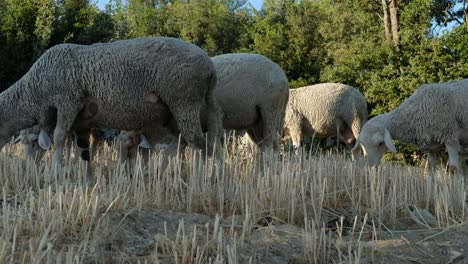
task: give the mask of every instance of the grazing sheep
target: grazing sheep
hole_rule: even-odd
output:
[[[55,116],[47,116],[47,127],[41,127],[38,125],[20,131],[20,134],[14,142],[15,143],[21,142],[27,159],[40,160],[45,153],[52,145],[51,140],[49,135],[51,134],[57,121]],[[89,97],[82,100],[83,107],[77,117],[78,120],[82,119],[85,120],[94,116],[97,112],[97,105],[94,98]],[[69,159],[72,142],[72,133],[68,133],[66,140],[67,159],[68,157]],[[80,157],[85,149],[76,146],[76,153],[75,157]],[[93,141],[97,143],[97,134],[92,132]]]
[[[289,94],[289,83],[283,70],[275,63],[266,57],[258,54],[235,53],[211,57],[217,73],[218,82],[214,91],[214,96],[220,107],[216,113],[218,122],[222,121],[222,128],[232,130],[246,130],[253,141],[263,149],[273,148],[278,150],[280,137],[282,133],[286,106]],[[202,108],[201,118],[203,127],[207,128],[207,115],[211,112]],[[172,145],[179,145],[175,132],[173,136]],[[223,131],[218,124],[217,131]],[[184,147],[183,140],[180,144]],[[176,132],[178,128],[173,128]]]
[[[290,90],[289,101],[287,105],[284,129],[285,135],[284,139],[292,138],[293,144],[296,149],[300,147],[301,139],[307,137],[325,138],[338,136],[343,138],[349,148],[352,149],[363,125],[368,119],[367,105],[364,96],[356,89],[347,85],[336,83],[323,83]]]
[[[48,123],[47,116],[55,114],[57,120],[54,132],[54,142],[56,149],[53,159],[54,168],[60,163],[63,151],[66,132],[72,130],[77,133],[79,146],[86,148],[89,144],[89,128],[139,129],[151,131],[155,127],[163,126],[169,119],[174,118],[185,140],[199,149],[205,150],[205,140],[199,118],[202,105],[206,104],[208,108],[214,107],[213,92],[216,82],[216,74],[212,61],[202,49],[179,39],[163,37],[157,38],[140,38],[103,44],[87,45],[63,44],[52,47],[41,56],[21,79],[0,95],[0,147],[7,143],[12,135],[21,130],[36,125],[47,127]],[[87,97],[94,97],[99,110],[93,118],[79,122],[74,121],[83,106],[81,100]]]
[[[211,57],[217,72],[218,80],[217,87],[214,93],[215,99],[221,104],[223,119],[223,128],[227,129],[242,130],[246,130],[253,141],[264,149],[273,147],[278,150],[280,138],[283,132],[283,126],[286,107],[289,95],[289,82],[283,70],[275,63],[266,57],[258,54],[234,53]]]
[[[20,132],[19,136],[15,139],[14,143],[21,143],[26,158],[32,160],[39,160],[42,158],[46,151],[50,149],[52,143],[49,134],[46,129],[42,129],[38,126],[34,126],[34,127],[22,130]],[[68,134],[66,146],[67,146],[67,152],[70,146],[69,142],[70,136]]]
[[[37,161],[41,159],[47,150],[49,150],[52,144],[50,137],[51,132],[53,129],[40,128],[39,126],[34,126],[34,127],[26,129],[20,131],[20,134],[13,143],[21,143],[26,159],[35,160]],[[70,152],[73,144],[74,143],[76,151],[75,154],[75,159],[79,157],[83,158],[83,154],[87,149],[80,148],[77,144],[76,139],[76,135],[72,135],[75,133],[68,133],[66,137],[66,160],[68,160],[71,156]],[[91,136],[92,140],[90,145],[91,153],[94,154],[96,149],[100,145],[101,141],[97,130],[91,128]]]
[[[447,149],[449,157],[449,166],[456,174],[461,172],[459,157],[461,146],[468,144],[468,79],[458,81],[423,85],[419,88],[397,108],[389,112],[377,116],[371,119],[364,125],[356,143],[355,148],[361,145],[368,159],[370,165],[378,165],[386,149],[396,152],[392,139],[396,139],[404,143],[416,144],[422,151],[429,151],[429,163],[432,168],[435,162],[434,154],[442,145]]]

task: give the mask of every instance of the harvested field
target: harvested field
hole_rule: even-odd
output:
[[[7,145],[0,155],[1,208],[0,215],[0,263],[464,263],[468,261],[468,229],[466,213],[466,188],[462,179],[449,176],[441,169],[435,173],[435,183],[427,181],[427,172],[421,167],[408,167],[385,164],[377,170],[366,167],[363,160],[351,161],[347,155],[324,153],[307,153],[275,155],[259,155],[239,151],[236,142],[224,149],[225,163],[214,165],[212,159],[203,159],[194,151],[188,150],[184,158],[175,157],[166,171],[151,171],[150,175],[139,165],[130,174],[116,162],[117,158],[113,148],[106,146],[97,155],[95,174],[98,180],[95,186],[88,188],[85,183],[85,169],[83,164],[70,161],[57,173],[50,172],[49,160],[42,160],[39,165],[23,160],[15,145]],[[161,158],[155,153],[151,160],[157,168]]]

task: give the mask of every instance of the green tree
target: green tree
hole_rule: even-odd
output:
[[[323,82],[340,82],[355,86],[363,92],[366,90],[370,74],[375,71],[380,72],[385,66],[389,64],[391,46],[385,40],[387,34],[384,34],[384,21],[380,19],[382,10],[378,2],[358,1],[353,1],[349,0],[339,1],[324,0],[319,3],[321,17],[318,29],[323,39],[323,45],[326,55],[321,65],[321,71],[320,80]],[[389,67],[386,71],[393,71],[393,67]]]
[[[172,36],[173,32],[170,31],[166,22],[169,18],[168,5],[170,2],[167,0],[128,0],[126,11],[127,20],[129,24],[129,37],[150,36]]]
[[[111,0],[106,6],[106,12],[111,18],[113,22],[114,27],[113,34],[113,39],[125,39],[130,33],[130,23],[127,14],[127,10],[124,5],[122,0]]]
[[[53,29],[53,24],[55,20],[55,10],[56,6],[55,5],[54,0],[35,0],[37,9],[37,13],[35,25],[35,29],[34,33],[37,38],[39,42],[41,51],[48,47],[52,33]]]
[[[58,17],[55,21],[54,26],[53,43],[55,44],[67,42],[82,44],[91,44],[97,42],[107,41],[114,36],[114,28],[113,21],[110,15],[99,10],[95,5],[90,3],[90,0],[58,0],[58,9],[57,13]]]
[[[248,42],[247,31],[247,26],[250,22],[249,10],[245,6],[246,0],[206,0],[182,1],[176,0],[169,9],[170,16],[169,23],[173,32],[178,36],[205,49],[211,55],[233,52],[242,48],[244,44]]]
[[[252,52],[263,54],[279,64],[285,71],[290,81],[292,87],[297,87],[318,82],[320,75],[320,64],[324,55],[322,47],[323,44],[321,36],[317,30],[319,20],[317,15],[319,10],[317,6],[311,1],[304,1],[286,0],[282,1],[268,0],[264,2],[264,9],[255,13],[253,27],[251,31],[253,42],[250,48]]]
[[[2,63],[0,65],[0,80],[4,83],[11,84],[22,76],[30,67],[37,57],[39,57],[49,45],[54,17],[55,5],[53,0],[6,0],[1,2],[1,8],[2,12],[0,24],[0,39],[3,43],[0,46],[0,54]]]

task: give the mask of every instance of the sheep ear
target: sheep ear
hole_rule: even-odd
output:
[[[140,134],[140,140],[139,147],[147,149],[151,149],[152,148],[150,144],[146,138],[143,134]]]
[[[388,149],[393,152],[396,152],[396,148],[393,143],[392,140],[392,138],[389,131],[386,128],[385,130],[384,141]]]
[[[45,150],[49,150],[51,146],[51,140],[48,134],[45,130],[41,129],[39,135],[38,139],[38,143],[41,148]]]

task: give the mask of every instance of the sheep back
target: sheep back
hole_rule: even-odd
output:
[[[288,99],[289,83],[285,74],[281,67],[266,57],[258,54],[235,53],[211,57],[217,71],[218,81],[215,91],[215,97],[219,102],[222,108],[224,114],[223,123],[224,128],[229,129],[240,129],[249,128],[257,122],[260,117],[258,108],[267,105],[273,109],[277,109],[281,114],[277,115],[275,122],[282,124],[284,119],[284,113],[286,105]]]
[[[367,120],[367,105],[364,96],[356,89],[348,85],[336,83],[324,83],[290,90],[290,98],[287,107],[285,123],[286,127],[296,126],[302,128],[302,132],[307,136],[314,136],[320,138],[324,138],[332,136],[336,136],[339,129],[343,129],[346,124],[353,132],[355,139],[359,135],[361,127]]]
[[[193,117],[198,116],[201,105],[214,88],[216,80],[216,73],[212,62],[205,52],[196,46],[175,38],[158,37],[116,41],[111,43],[88,45],[63,44],[52,47],[43,54],[23,77],[0,97],[0,104],[7,105],[0,114],[1,123],[18,117],[13,114],[19,108],[26,112],[22,118],[25,122],[17,122],[12,130],[17,131],[41,123],[41,113],[52,107],[70,115],[67,119],[74,119],[80,108],[80,99],[86,97],[95,97],[99,112],[91,119],[78,125],[91,128],[139,129],[165,124],[173,115],[181,127],[182,133],[190,143],[194,143],[198,147],[203,148],[204,142],[199,119]],[[155,93],[160,100],[153,104],[145,102],[145,96],[149,93]],[[12,105],[9,100],[19,104]]]
[[[401,140],[402,142],[416,144],[422,149],[427,149],[436,144],[454,143],[464,136],[459,134],[468,129],[468,108],[466,107],[468,99],[468,78],[464,80],[442,83],[427,84],[420,87],[398,107],[386,115],[386,125],[394,138]]]

